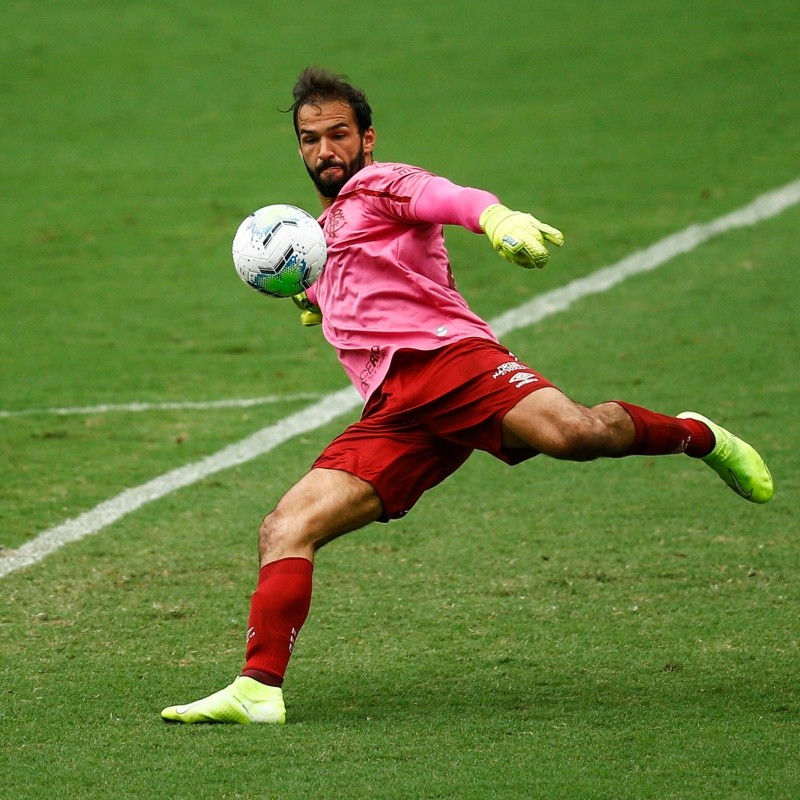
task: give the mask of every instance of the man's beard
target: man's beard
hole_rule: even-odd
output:
[[[308,173],[320,194],[324,197],[331,199],[335,199],[347,181],[357,172],[365,166],[365,155],[362,141],[362,144],[356,157],[348,164],[337,161],[326,161],[314,170],[305,164]],[[320,174],[330,167],[340,167],[342,171],[337,178],[325,178]]]

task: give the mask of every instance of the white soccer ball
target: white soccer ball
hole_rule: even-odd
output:
[[[327,247],[321,226],[310,214],[294,206],[283,204],[276,204],[261,208],[250,215],[241,223],[233,239],[232,254],[236,272],[243,281],[258,292],[275,297],[289,297],[304,291],[320,277],[327,258]]]

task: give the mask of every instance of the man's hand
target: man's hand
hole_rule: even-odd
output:
[[[292,296],[292,300],[301,311],[300,318],[301,324],[308,327],[313,326],[320,325],[322,321],[322,313],[320,309],[317,305],[311,303],[308,299],[305,292]]]
[[[557,246],[563,246],[564,236],[560,231],[542,222],[528,213],[514,211],[501,204],[493,204],[486,208],[480,216],[479,224],[489,238],[495,250],[508,261],[526,268],[542,268],[550,256],[544,244],[545,240]]]

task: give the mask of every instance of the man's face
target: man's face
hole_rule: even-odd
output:
[[[297,120],[299,133],[300,153],[310,176],[314,182],[320,195],[330,201],[337,197],[341,189],[350,177],[372,161],[372,154],[375,138],[374,128],[370,128],[361,135],[352,107],[343,101],[327,101],[316,104],[310,103],[299,107]]]

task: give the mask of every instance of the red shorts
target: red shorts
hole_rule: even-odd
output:
[[[383,520],[400,517],[409,511],[426,490],[438,484],[460,467],[475,449],[482,449],[509,464],[516,464],[538,454],[534,449],[503,449],[501,423],[506,414],[525,396],[552,383],[519,361],[506,349],[493,341],[473,338],[456,342],[433,351],[399,351],[393,358],[387,377],[369,400],[360,419],[332,441],[315,462],[314,467],[346,471],[370,483],[382,501],[384,512]]]

